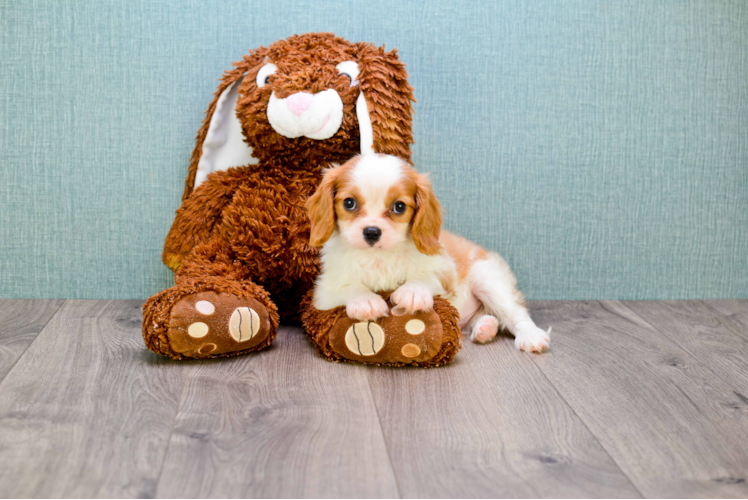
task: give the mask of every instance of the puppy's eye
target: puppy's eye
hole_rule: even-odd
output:
[[[406,209],[406,205],[404,202],[398,201],[396,202],[395,202],[392,208],[393,213],[398,214],[402,214],[404,213]]]
[[[343,201],[343,205],[346,210],[351,211],[355,209],[357,204],[355,199],[353,198],[347,198]]]

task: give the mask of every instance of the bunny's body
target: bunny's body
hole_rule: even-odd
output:
[[[329,33],[298,35],[253,51],[226,73],[209,108],[191,160],[183,201],[165,244],[163,260],[175,273],[175,286],[150,298],[144,306],[143,334],[149,349],[175,358],[228,356],[261,349],[273,341],[280,318],[299,320],[301,297],[309,290],[319,269],[318,250],[309,244],[309,219],[303,204],[319,185],[322,169],[334,162],[342,163],[362,151],[376,151],[410,159],[412,90],[407,81],[407,74],[396,54],[366,43],[352,44]]]

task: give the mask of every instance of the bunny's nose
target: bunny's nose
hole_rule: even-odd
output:
[[[299,116],[309,109],[313,100],[313,95],[305,92],[299,92],[290,96],[285,99],[287,108],[296,116]]]

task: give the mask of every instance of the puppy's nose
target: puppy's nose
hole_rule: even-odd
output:
[[[364,238],[370,246],[372,245],[380,239],[382,232],[380,228],[370,226],[363,229],[363,234]]]
[[[309,109],[313,100],[313,95],[305,92],[300,92],[293,94],[285,99],[287,108],[296,116],[299,116]]]

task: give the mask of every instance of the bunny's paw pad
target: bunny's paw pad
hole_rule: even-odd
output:
[[[266,339],[271,330],[271,324],[266,308],[255,299],[244,297],[240,298],[230,294],[207,291],[182,297],[172,308],[170,321],[168,325],[168,335],[171,349],[185,357],[198,358],[215,357],[241,351],[247,351],[260,345]]]
[[[347,317],[339,319],[330,332],[330,345],[337,354],[348,360],[370,364],[409,364],[426,362],[437,354],[442,347],[443,337],[443,327],[439,317],[433,310],[404,316],[392,316],[381,318],[375,321],[357,321]]]

